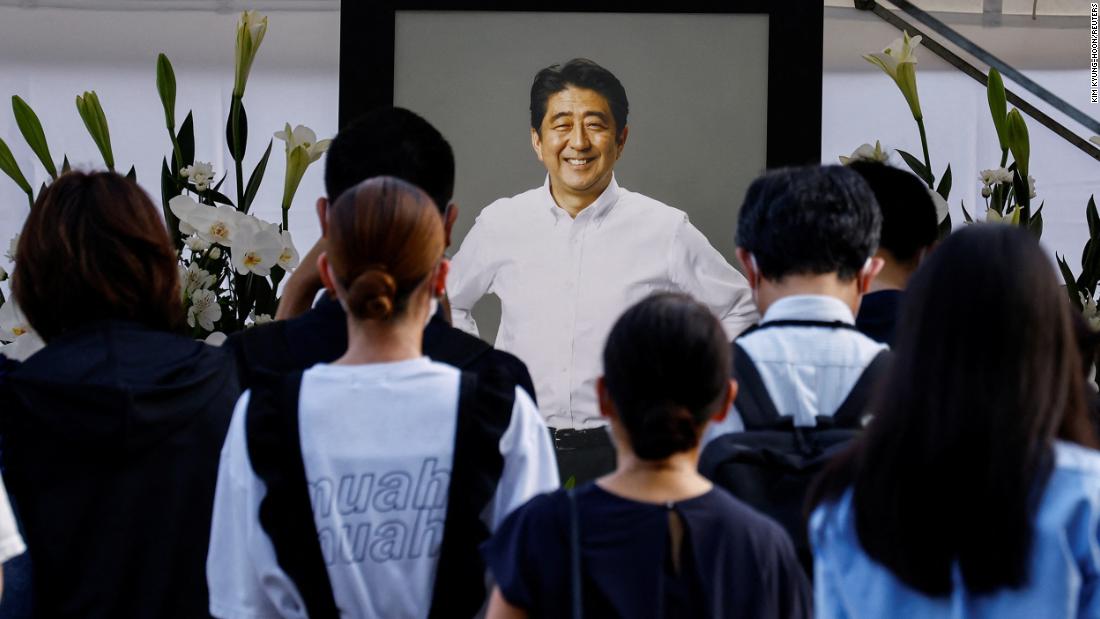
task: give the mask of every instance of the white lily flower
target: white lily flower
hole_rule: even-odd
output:
[[[1004,167],[992,169],[984,170],[980,172],[979,179],[985,187],[990,187],[995,184],[1004,183],[1012,184],[1013,180],[1013,173]]]
[[[937,219],[937,223],[943,222],[947,217],[949,213],[949,209],[947,201],[937,192],[932,189],[925,187],[935,206]]]
[[[192,263],[185,269],[180,266],[181,276],[181,283],[185,294],[190,295],[197,290],[208,289],[215,283],[216,279],[214,275],[201,268],[197,263]]]
[[[271,225],[250,216],[244,216],[232,257],[234,267],[241,276],[250,273],[265,277],[270,274],[270,270],[278,261],[284,250],[282,238],[276,229],[271,229]]]
[[[299,265],[300,259],[299,255],[295,247],[289,230],[283,230],[280,235],[283,246],[282,250],[277,261],[278,264],[284,271],[289,272],[293,270]]]
[[[922,36],[909,37],[908,33],[903,31],[903,36],[895,40],[880,53],[875,53],[864,55],[864,59],[879,67],[893,79],[898,86],[910,107],[914,118],[922,118],[916,83],[915,67],[917,63],[916,50],[922,40]]]
[[[242,12],[237,25],[235,56],[235,75],[233,95],[237,97],[243,97],[250,69],[266,32],[269,20],[253,9]]]
[[[847,165],[855,161],[869,161],[882,163],[886,163],[889,157],[888,153],[883,150],[879,141],[876,141],[873,147],[867,143],[862,144],[848,156],[840,156],[839,160],[842,165]]]
[[[286,123],[284,130],[276,132],[274,136],[286,143],[286,150],[288,154],[295,149],[300,147],[305,149],[310,163],[317,161],[327,150],[331,143],[331,139],[317,140],[315,132],[304,125],[298,125],[292,130],[290,124]]]
[[[0,341],[5,342],[11,342],[33,330],[29,323],[18,307],[14,300],[10,299],[0,307]]]
[[[1082,315],[1089,327],[1095,331],[1100,331],[1100,310],[1095,299],[1083,292],[1078,292],[1082,307]]]
[[[212,346],[219,347],[223,345],[227,339],[227,335],[220,331],[214,331],[207,336],[203,341],[207,344]]]
[[[197,161],[193,165],[187,166],[180,171],[181,175],[189,179],[195,186],[198,191],[204,191],[209,188],[211,180],[214,178],[213,164],[209,163]]]
[[[16,259],[16,252],[20,235],[19,233],[16,233],[14,237],[10,240],[8,245],[8,249],[5,255],[10,262],[14,263]]]
[[[1018,204],[1010,209],[1004,214],[1000,214],[995,210],[991,208],[986,210],[986,223],[997,223],[1018,226],[1021,213],[1021,207]]]
[[[20,337],[16,338],[13,342],[0,346],[0,354],[14,361],[24,361],[46,346],[44,342],[32,329]]]
[[[191,296],[191,305],[188,309],[187,316],[188,326],[195,327],[196,323],[204,330],[210,331],[214,330],[214,323],[221,318],[222,312],[215,293],[209,290],[197,290]]]

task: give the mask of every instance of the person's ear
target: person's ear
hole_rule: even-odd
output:
[[[729,413],[736,398],[738,390],[738,383],[731,378],[728,383],[721,407],[712,417],[712,421],[719,422],[725,420]]]
[[[328,260],[326,252],[322,252],[317,259],[318,272],[323,285],[328,292],[336,297],[335,277],[331,270],[331,266]]]
[[[443,217],[445,236],[445,247],[450,247],[451,243],[451,236],[453,227],[458,215],[458,209],[457,205],[453,203],[448,204],[444,212]]]
[[[858,276],[859,292],[861,295],[866,293],[870,288],[872,282],[882,270],[885,265],[885,260],[880,257],[872,257]]]
[[[601,416],[611,419],[618,417],[612,400],[606,386],[605,378],[601,375],[597,380],[596,384],[598,399],[598,405]]]
[[[627,139],[629,130],[629,126],[624,126],[622,130],[616,140],[617,146],[617,153],[616,160],[622,155]]]
[[[746,279],[751,289],[754,290],[758,287],[760,275],[756,268],[756,264],[752,258],[752,253],[740,247],[736,247],[735,253],[742,264]]]
[[[449,272],[449,260],[443,259],[438,266],[431,285],[431,293],[434,298],[442,298],[446,293],[446,279]]]
[[[543,162],[543,157],[541,149],[541,139],[539,133],[535,128],[531,128],[531,141],[532,147],[535,152],[537,157],[540,162]]]
[[[321,229],[321,237],[327,237],[327,218],[328,202],[326,197],[319,197],[316,204],[316,210]]]

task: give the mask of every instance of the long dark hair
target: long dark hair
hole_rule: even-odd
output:
[[[946,240],[920,268],[910,285],[899,325],[895,361],[875,402],[873,421],[851,450],[833,462],[811,494],[811,505],[839,498],[851,486],[858,538],[866,553],[908,585],[928,595],[941,596],[952,592],[952,568],[957,564],[968,591],[978,594],[1026,584],[1033,532],[1030,524],[1053,462],[1052,442],[1056,436],[1090,446],[1097,444],[1086,418],[1080,356],[1076,348],[1069,306],[1057,283],[1048,257],[1029,233],[1009,226],[981,225],[959,231]]]

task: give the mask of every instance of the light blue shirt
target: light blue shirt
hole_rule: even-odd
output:
[[[832,416],[844,401],[866,367],[878,353],[887,347],[854,330],[840,328],[786,326],[754,331],[738,339],[738,343],[752,359],[779,414],[793,417],[796,426],[815,426],[817,416]],[[851,309],[836,297],[816,295],[798,295],[779,299],[770,306],[760,324],[782,320],[836,321],[855,325]],[[703,437],[705,443],[722,434],[743,431],[744,426],[735,405],[724,421],[710,425]]]
[[[898,617],[915,618],[958,619],[979,617],[1045,619],[1100,617],[1100,466],[1100,452],[1059,441],[1055,446],[1055,468],[1048,481],[1034,523],[1029,584],[1018,590],[1006,589],[994,594],[975,596],[966,591],[959,571],[955,569],[953,594],[940,598],[932,598],[901,583],[888,569],[869,558],[861,549],[855,528],[851,489],[837,502],[819,506],[810,518],[810,536],[815,552],[815,612],[818,619]]]

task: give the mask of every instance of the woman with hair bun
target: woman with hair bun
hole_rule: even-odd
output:
[[[617,454],[616,471],[573,490],[539,496],[509,517],[482,551],[497,583],[487,614],[492,619],[533,616],[550,617],[809,617],[809,588],[788,536],[779,525],[749,508],[698,474],[699,439],[707,423],[724,418],[736,394],[736,383],[730,379],[730,348],[720,323],[706,307],[680,294],[657,294],[626,310],[612,329],[603,353],[604,375],[597,382],[600,410],[608,419]]]
[[[422,356],[422,334],[437,298],[443,294],[447,269],[443,223],[431,199],[416,186],[391,177],[375,177],[344,193],[328,210],[328,245],[318,264],[324,284],[345,308],[348,318],[348,352],[331,364],[320,363],[305,371],[259,380],[239,400],[222,455],[208,562],[211,612],[217,617],[473,617],[485,603],[485,572],[477,547],[512,509],[539,493],[558,487],[557,469],[548,433],[530,396],[506,377],[465,373]]]

